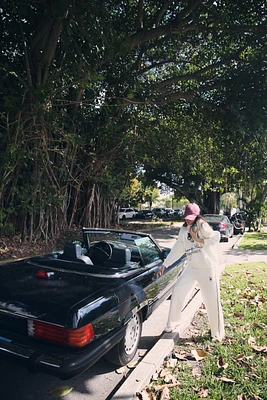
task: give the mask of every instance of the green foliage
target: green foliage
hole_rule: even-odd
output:
[[[191,2],[177,3],[117,1],[101,2],[94,0],[88,3],[82,0],[69,1],[3,0],[0,17],[4,33],[1,37],[0,74],[2,83],[0,91],[1,124],[0,129],[0,209],[12,207],[17,212],[7,217],[23,235],[31,237],[53,235],[64,225],[81,225],[106,226],[116,219],[116,211],[121,200],[129,190],[133,177],[140,167],[146,171],[146,186],[154,186],[156,179],[174,188],[179,196],[198,201],[208,208],[216,194],[244,186],[246,197],[257,179],[258,187],[266,175],[265,157],[262,168],[256,167],[256,159],[263,158],[265,146],[256,146],[266,134],[266,83],[265,78],[266,32],[263,0],[214,2]],[[147,194],[138,193],[136,200]],[[236,169],[236,174],[224,172]]]
[[[236,207],[237,202],[237,198],[235,194],[227,192],[222,195],[220,201],[221,208],[225,210],[226,211]]]
[[[239,245],[239,248],[242,249],[254,251],[257,250],[267,250],[267,233],[263,231],[264,232],[247,232],[245,236],[242,239]]]

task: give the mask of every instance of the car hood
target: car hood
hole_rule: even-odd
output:
[[[0,265],[0,311],[10,314],[28,318],[35,318],[64,325],[72,309],[77,309],[84,306],[89,303],[93,303],[107,297],[114,289],[120,285],[120,276],[116,279],[111,280],[104,276],[95,277],[78,270],[74,271],[52,266],[56,264],[42,257],[38,258],[8,263]],[[49,278],[37,278],[37,271],[44,271],[52,274]]]

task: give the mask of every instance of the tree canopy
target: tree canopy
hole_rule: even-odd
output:
[[[72,0],[35,1],[31,0],[3,0],[0,12],[2,28],[0,66],[1,70],[0,183],[0,226],[13,230],[30,239],[53,237],[64,227],[75,225],[105,226],[116,222],[116,212],[123,192],[139,166],[146,170],[148,182],[157,179],[177,189],[190,200],[196,200],[207,208],[212,208],[210,194],[219,193],[222,187],[234,185],[237,173],[239,182],[247,181],[244,174],[256,175],[254,167],[260,158],[264,165],[260,172],[262,180],[266,179],[265,173],[266,119],[266,13],[264,0],[244,1],[211,1],[207,0],[163,1]]]

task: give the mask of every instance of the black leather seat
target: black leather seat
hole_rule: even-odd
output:
[[[112,267],[123,267],[130,262],[131,258],[131,251],[127,248],[118,248],[114,247],[112,251],[112,253],[111,258],[107,260],[104,264],[105,266]]]
[[[74,243],[66,243],[64,246],[64,250],[62,254],[59,257],[60,259],[70,261],[78,262],[87,264],[91,265],[93,264],[91,258],[83,254],[82,253],[82,249],[80,244]]]

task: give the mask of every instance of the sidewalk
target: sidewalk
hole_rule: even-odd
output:
[[[114,395],[111,400],[132,400],[136,393],[141,392],[150,381],[151,377],[163,362],[166,356],[170,354],[178,338],[184,336],[184,332],[189,325],[196,311],[200,306],[202,302],[201,294],[196,288],[194,294],[194,295],[182,313],[182,323],[171,333],[164,333],[155,345],[141,361]],[[267,251],[256,251],[238,250],[238,242],[243,237],[240,237],[230,250],[228,250],[223,256],[220,265],[220,269],[223,270],[226,265],[247,262],[267,262]]]

